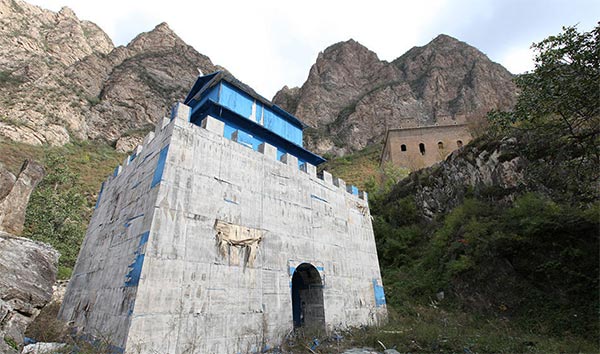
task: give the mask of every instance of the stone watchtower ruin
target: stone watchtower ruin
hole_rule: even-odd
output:
[[[386,308],[366,192],[361,192],[325,171],[317,175],[316,166],[325,160],[302,147],[303,123],[223,71],[199,77],[184,102],[175,105],[170,118],[164,118],[136,149],[103,184],[59,316],[75,325],[83,335],[110,339],[114,352],[137,353],[226,353],[253,352],[278,345],[294,327],[309,326],[329,330],[340,327],[375,324],[386,316]]]

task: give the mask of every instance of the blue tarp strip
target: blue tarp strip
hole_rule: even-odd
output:
[[[130,287],[137,286],[139,283],[142,268],[145,256],[143,252],[143,246],[147,243],[149,236],[149,230],[140,235],[140,240],[137,249],[134,254],[136,256],[134,262],[128,266],[130,269],[126,276],[125,286]]]
[[[383,286],[379,285],[377,279],[373,279],[372,281],[373,283],[375,300],[376,304],[376,308],[386,304],[386,301]]]
[[[247,147],[254,149],[254,138],[249,134],[241,130],[237,130],[237,142]]]
[[[97,209],[101,200],[102,195],[105,183],[103,182],[102,182],[100,191],[99,192],[98,196],[94,209]]]
[[[133,263],[129,265],[130,270],[126,276],[125,287],[131,287],[139,285],[139,280],[141,275],[141,271],[144,260],[145,254],[137,254],[135,259]]]
[[[169,145],[166,145],[160,152],[158,160],[157,166],[154,173],[153,178],[151,185],[151,189],[152,188],[158,184],[159,184],[162,178],[164,167],[165,164],[168,151]]]
[[[313,194],[311,194],[311,198],[327,203],[328,203],[328,201],[324,199]]]
[[[147,231],[142,234],[139,242],[138,247],[140,247],[147,243],[149,238],[149,231]]]
[[[129,227],[131,225],[131,221],[132,221],[145,215],[144,214],[143,212],[142,214],[129,218],[128,218],[124,224],[125,227]]]

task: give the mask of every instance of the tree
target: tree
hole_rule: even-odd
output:
[[[568,185],[576,186],[575,190],[587,189],[598,177],[598,167],[600,163],[600,45],[600,23],[595,28],[588,32],[579,33],[576,27],[563,27],[563,32],[555,36],[551,36],[532,46],[537,53],[535,60],[535,70],[517,77],[515,81],[520,91],[516,105],[512,112],[492,112],[488,117],[492,125],[502,134],[511,134],[509,130],[519,130],[526,135],[522,138],[530,140],[525,152],[529,159],[547,167],[538,169],[541,178],[545,178]]]
[[[27,208],[24,235],[32,239],[48,243],[57,249],[60,253],[58,277],[62,279],[70,277],[71,271],[75,264],[81,242],[85,234],[86,199],[82,192],[78,182],[79,176],[71,171],[67,165],[65,157],[57,152],[49,152],[45,159],[45,167],[48,172],[44,178],[32,194],[30,201]]]

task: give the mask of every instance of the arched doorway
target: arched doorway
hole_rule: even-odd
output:
[[[292,304],[294,328],[303,327],[312,327],[324,329],[325,322],[323,292],[323,284],[320,274],[314,266],[308,263],[301,263],[295,270],[292,277]]]

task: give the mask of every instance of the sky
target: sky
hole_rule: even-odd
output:
[[[332,44],[352,38],[376,53],[381,60],[392,61],[414,46],[422,46],[441,33],[447,34],[478,48],[492,60],[501,64],[514,74],[532,70],[534,53],[530,48],[531,44],[561,31],[562,26],[578,25],[580,31],[590,31],[600,21],[600,0],[594,0],[387,0],[305,0],[301,1],[267,0],[246,1],[242,0],[197,1],[115,0],[92,1],[72,0],[27,0],[27,2],[55,11],[66,5],[74,10],[79,18],[96,23],[110,36],[115,45],[125,45],[140,33],[149,31],[162,22],[167,22],[170,28],[199,52],[210,57],[213,63],[224,67],[263,96],[270,98],[283,86],[302,86],[319,53]]]

